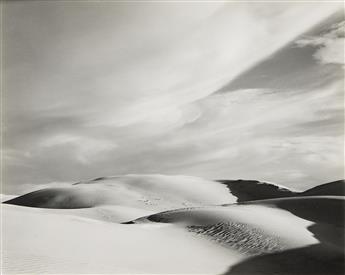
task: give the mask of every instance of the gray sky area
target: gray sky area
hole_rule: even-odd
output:
[[[76,181],[102,176],[139,173],[182,174],[214,179],[254,179],[270,181],[301,190],[326,182],[343,178],[344,76],[344,11],[341,3],[315,3],[184,2],[157,2],[7,1],[3,8],[3,92],[3,193],[18,193],[42,184]]]

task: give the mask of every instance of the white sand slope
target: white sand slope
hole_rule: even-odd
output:
[[[344,255],[344,228],[345,196],[309,196],[302,197],[281,198],[247,202],[236,205],[210,206],[168,211],[141,218],[132,223],[150,223],[154,222],[180,225],[190,231],[204,238],[247,256],[246,260],[234,265],[229,265],[228,271],[223,274],[236,275],[246,275],[250,274],[263,275],[310,274],[344,274],[345,270]]]
[[[29,273],[33,274],[60,273],[163,274],[235,274],[246,275],[254,273],[262,275],[275,274],[298,274],[298,267],[305,274],[313,274],[320,269],[326,275],[328,270],[342,275],[344,268],[343,257],[345,196],[306,196],[273,186],[252,181],[247,185],[242,180],[238,186],[235,181],[228,181],[228,185],[193,177],[152,175],[128,175],[116,177],[101,178],[61,188],[46,188],[12,199],[8,204],[1,204],[3,241],[2,248],[3,260],[2,273],[7,274]],[[256,200],[233,204],[238,199],[243,200],[250,197]],[[334,183],[322,188],[322,192],[334,189]],[[280,193],[286,198],[258,199],[262,197],[277,197]],[[299,261],[299,267],[294,266],[294,261]],[[238,197],[233,196],[229,191],[236,193]]]
[[[213,239],[222,244],[226,244],[234,249],[242,251],[246,254],[254,255],[285,250],[318,243],[311,232],[307,228],[314,223],[298,217],[285,210],[261,205],[235,205],[225,206],[215,206],[185,209],[164,212],[135,220],[134,223],[146,223],[155,222],[176,224],[187,227],[191,230],[204,235]]]
[[[6,237],[3,244],[3,274],[34,273],[93,273],[134,274],[138,273],[163,274],[222,274],[240,262],[255,256],[283,252],[320,243],[309,229],[315,222],[303,219],[285,210],[273,206],[278,200],[269,200],[270,203],[260,202],[241,205],[209,206],[168,211],[135,220],[137,224],[122,224],[100,221],[96,218],[71,215],[65,210],[33,208],[10,205],[3,205],[3,233]]]
[[[236,201],[238,197],[233,196],[228,190],[226,186],[220,183],[195,177],[187,176],[145,175],[126,175],[122,176],[105,177],[69,185],[64,184],[64,187],[44,188],[18,197],[8,201],[8,203],[25,206],[55,209],[54,213],[82,216],[100,220],[120,223],[166,210],[197,206],[210,205],[222,203],[232,203]]]
[[[261,198],[270,198],[295,194],[287,189],[283,190],[272,184],[256,181],[238,180],[221,182],[206,180],[201,178],[188,176],[148,175],[136,174],[119,176],[103,177],[71,184],[64,184],[60,187],[56,186],[42,189],[14,198],[6,203],[25,206],[56,209],[65,209],[59,214],[74,214],[80,216],[89,217],[112,222],[125,222],[143,216],[166,210],[209,205],[214,205]]]
[[[175,209],[184,207],[236,202],[237,198],[230,193],[224,184],[200,178],[187,176],[145,175],[126,175],[122,176],[107,177],[78,183],[68,187],[58,188],[48,188],[39,190],[20,197],[13,201],[14,204],[36,207],[51,208],[82,208],[93,207],[101,205],[116,205],[155,211]]]
[[[3,263],[2,270],[3,274],[17,274],[21,273],[38,274],[47,273],[59,274],[63,273],[78,274],[88,273],[135,274],[143,273],[148,274],[219,274],[226,271],[229,265],[237,262],[244,257],[230,250],[223,248],[196,236],[174,225],[157,224],[135,225],[126,225],[104,222],[90,219],[52,213],[47,209],[42,209],[8,205],[3,205],[3,235],[5,236],[3,244]]]

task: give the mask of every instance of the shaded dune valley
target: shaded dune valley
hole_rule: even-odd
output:
[[[323,184],[302,192],[292,191],[279,185],[251,180],[209,180],[187,176],[129,175],[99,178],[52,188],[48,187],[15,197],[2,196],[3,232],[6,236],[3,243],[3,274],[68,274],[173,274],[231,274],[252,275],[281,274],[344,274],[344,180]]]

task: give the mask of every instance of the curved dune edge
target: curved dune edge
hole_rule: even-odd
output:
[[[345,196],[345,180],[340,180],[328,183],[319,185],[315,187],[309,189],[301,193],[300,194],[300,195],[305,196],[309,196],[326,195],[341,196]]]
[[[303,192],[292,191],[284,187],[275,184],[251,180],[221,180],[213,181],[195,177],[186,176],[146,175],[134,174],[124,176],[102,177],[91,180],[79,182],[66,187],[45,188],[16,197],[5,201],[4,203],[32,207],[44,208],[65,209],[90,208],[102,205],[117,205],[150,210],[158,212],[165,210],[189,207],[260,200],[287,197],[309,196],[322,195],[334,195],[345,196],[345,185],[344,180],[337,181],[320,185]]]
[[[332,245],[324,245],[325,240],[316,236],[310,230],[316,223],[301,218],[284,209],[278,209],[281,202],[300,205],[301,201],[325,201],[324,206],[332,211],[331,203],[345,201],[340,197],[309,197],[307,198],[294,198],[278,199],[221,206],[208,206],[167,211],[138,219],[134,225],[115,224],[84,217],[73,217],[69,215],[60,215],[59,211],[52,209],[29,208],[5,204],[5,232],[7,237],[5,245],[4,266],[5,274],[34,272],[45,273],[81,273],[121,273],[125,274],[146,273],[165,273],[173,271],[179,274],[283,274],[292,269],[289,266],[298,255],[308,262],[320,261],[321,255],[328,254],[323,259],[325,265],[333,262],[332,270],[340,270],[339,253]],[[88,260],[92,258],[91,264],[85,264]],[[20,264],[16,261],[19,257],[22,259]],[[117,255],[116,259],[108,255]],[[328,220],[328,226],[333,225]],[[271,258],[277,256],[277,261]],[[280,262],[279,269],[276,262]]]
[[[252,274],[266,275],[275,274],[325,274],[343,274],[344,212],[344,196],[312,196],[306,191],[292,196],[289,190],[255,181],[247,191],[244,184],[240,187],[242,194],[247,196],[261,190],[260,196],[265,196],[270,198],[242,202],[238,190],[231,195],[226,186],[218,182],[206,181],[188,177],[163,177],[156,175],[145,176],[131,175],[124,178],[101,178],[76,184],[70,187],[43,189],[6,201],[4,205],[6,242],[4,246],[4,267],[6,274],[17,273],[119,273],[131,274],[136,273],[231,274],[247,275]],[[315,187],[313,191],[319,193],[337,190],[342,186],[337,182],[323,185],[319,188]],[[192,187],[185,188],[186,181],[182,184],[173,185],[177,178],[191,182]],[[223,194],[223,201],[215,206],[219,193]],[[282,192],[289,195],[281,198],[274,197]],[[292,266],[295,261],[303,273],[298,273],[298,268]],[[34,207],[21,207],[20,205],[29,204]],[[120,255],[116,260],[110,255]],[[19,265],[15,259],[23,259]],[[24,199],[24,203],[17,202]],[[277,194],[274,190],[280,190]]]
[[[225,275],[244,275],[251,274],[255,275],[315,274],[324,274],[339,275],[345,273],[344,237],[345,201],[345,197],[341,196],[315,196],[313,197],[304,197],[288,199],[280,199],[264,200],[256,203],[256,205],[268,205],[283,208],[297,216],[306,218],[314,222],[308,229],[318,241],[319,243],[276,253],[262,255],[248,259],[229,267]],[[255,202],[249,202],[245,204],[251,204]]]
[[[217,180],[217,182],[224,184],[233,195],[237,197],[237,202],[254,201],[259,200],[279,198],[289,197],[310,196],[345,196],[345,180],[340,180],[328,183],[318,185],[305,191],[301,192],[290,190],[286,187],[275,184],[274,183],[262,182],[254,180]]]
[[[63,188],[47,188],[28,193],[5,202],[4,203],[25,206],[43,208],[66,209],[87,208],[96,207],[102,205],[115,205],[159,212],[165,210],[196,206],[236,202],[237,198],[227,191],[226,186],[215,182],[195,177],[183,176],[147,175],[128,175],[103,178],[98,178],[90,181],[82,182]]]
[[[204,235],[208,235],[217,240],[222,238],[224,243],[232,242],[226,238],[233,238],[237,243],[241,240],[237,237],[233,236],[237,234],[245,234],[240,238],[259,243],[261,238],[263,243],[267,242],[264,239],[272,238],[281,248],[277,248],[276,251],[318,243],[311,232],[307,228],[313,224],[311,221],[298,217],[286,210],[265,205],[259,205],[254,203],[246,205],[239,204],[235,204],[220,206],[207,206],[203,207],[173,210],[155,214],[129,222],[135,224],[155,222],[174,224],[193,229],[200,232],[205,231]],[[216,227],[223,228],[223,231],[212,234],[212,227]],[[268,252],[270,244],[266,247],[262,247],[262,253]],[[261,252],[252,253],[248,250],[248,254],[260,254]],[[256,246],[253,251],[258,249]]]
[[[153,222],[177,224],[185,227],[190,231],[213,241],[224,247],[228,247],[250,257],[229,268],[226,274],[309,274],[343,274],[345,269],[344,264],[344,224],[345,198],[341,196],[311,196],[307,197],[295,197],[246,202],[235,205],[228,205],[208,207],[184,209],[163,212],[139,219],[131,223],[142,223]],[[290,267],[294,261],[298,263],[301,273],[297,272],[297,266]],[[306,262],[303,266],[301,258]]]
[[[289,190],[288,188],[271,183],[257,181],[255,180],[217,180],[217,182],[224,184],[233,195],[237,197],[237,202],[241,202],[248,201],[264,199],[276,198],[285,197],[291,197],[296,196],[300,193],[293,191]]]
[[[45,188],[13,198],[9,197],[8,200],[2,199],[3,203],[30,207],[54,209],[62,214],[81,216],[101,220],[119,223],[166,210],[230,203],[252,201],[258,201],[281,197],[297,197],[314,193],[334,193],[342,191],[343,181],[339,181],[321,185],[301,193],[295,192],[283,187],[269,183],[250,180],[240,180],[210,181],[195,177],[181,176],[167,176],[154,174],[156,175],[133,175],[106,177],[102,177],[91,180],[79,182],[72,185],[63,185],[66,187]]]
[[[3,258],[2,273],[7,274],[143,274],[218,274],[225,272],[230,264],[238,263],[245,258],[234,251],[219,246],[196,236],[175,225],[151,224],[130,226],[126,225],[96,220],[91,218],[62,215],[53,209],[46,209],[23,207],[11,205],[3,205],[3,233],[6,237],[3,243]]]

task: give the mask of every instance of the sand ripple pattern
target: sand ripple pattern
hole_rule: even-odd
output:
[[[205,236],[216,242],[226,246],[229,246],[239,252],[251,256],[283,251],[286,246],[283,240],[276,236],[269,235],[262,230],[257,228],[251,227],[246,224],[235,222],[220,222],[220,223],[209,225],[188,226],[188,230],[197,234]]]

